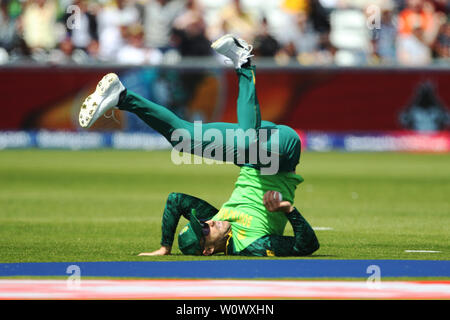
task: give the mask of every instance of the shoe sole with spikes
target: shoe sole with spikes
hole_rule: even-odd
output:
[[[97,85],[95,92],[88,96],[84,101],[81,107],[79,115],[79,123],[81,127],[88,128],[92,126],[94,122],[112,108],[117,106],[120,94],[125,88],[116,74],[112,73],[105,75]]]

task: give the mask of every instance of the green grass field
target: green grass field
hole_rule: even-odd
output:
[[[92,151],[8,150],[0,152],[0,262],[37,262],[187,260],[200,258],[181,255],[175,242],[173,255],[162,257],[138,257],[137,253],[158,249],[161,232],[161,215],[167,195],[173,191],[188,193],[204,199],[218,207],[230,197],[239,169],[232,165],[192,165],[176,166],[170,160],[170,152],[113,151],[109,150]],[[297,190],[296,205],[313,227],[327,227],[333,230],[316,230],[321,247],[312,257],[332,259],[419,259],[448,260],[450,256],[450,154],[348,153],[320,153],[304,152],[298,171],[306,180]],[[406,253],[405,250],[437,250],[441,253]],[[237,259],[218,255],[199,259]],[[285,234],[292,234],[292,229],[288,226]]]

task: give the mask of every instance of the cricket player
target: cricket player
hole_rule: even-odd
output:
[[[185,255],[210,255],[222,252],[228,255],[263,256],[299,256],[310,255],[319,248],[317,237],[309,224],[293,205],[296,187],[304,180],[295,171],[300,158],[301,142],[296,132],[290,127],[261,120],[260,110],[255,87],[255,69],[250,60],[252,47],[243,40],[226,34],[212,44],[212,48],[232,61],[238,77],[239,91],[237,102],[237,113],[238,123],[212,123],[200,124],[201,131],[210,134],[200,135],[196,134],[199,125],[181,119],[166,108],[150,101],[125,88],[115,74],[108,74],[99,83],[94,93],[87,97],[80,110],[79,122],[82,127],[87,128],[108,111],[114,108],[134,113],[152,128],[164,136],[176,150],[218,160],[230,160],[241,168],[234,190],[230,198],[219,210],[205,201],[189,195],[178,193],[170,193],[163,213],[161,246],[159,250],[139,255],[170,255],[179,219],[183,216],[190,221],[178,235],[179,250]],[[288,220],[293,228],[295,236],[282,236]]]

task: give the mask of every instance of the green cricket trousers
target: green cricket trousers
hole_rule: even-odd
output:
[[[263,155],[277,158],[279,164],[277,172],[293,172],[299,162],[301,150],[301,142],[296,132],[290,127],[283,125],[278,125],[268,121],[261,121],[260,108],[256,93],[255,80],[255,66],[247,68],[236,69],[239,83],[239,92],[237,102],[237,115],[238,123],[230,123],[218,122],[212,123],[190,122],[182,119],[166,108],[148,100],[129,90],[121,96],[118,106],[120,110],[125,110],[135,114],[148,125],[167,139],[175,149],[181,151],[216,160],[225,161],[231,161],[239,166],[248,166],[259,169],[268,166],[267,158],[263,159]],[[183,145],[180,141],[188,142]]]

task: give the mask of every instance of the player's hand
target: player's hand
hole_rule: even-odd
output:
[[[155,251],[148,253],[141,253],[137,256],[153,256],[170,255],[171,253],[171,247],[169,246],[162,246],[161,248]]]
[[[264,195],[263,199],[263,203],[267,210],[271,212],[283,212],[287,213],[292,212],[293,208],[292,204],[288,201],[282,201],[282,196],[280,192],[276,191],[267,191]]]

